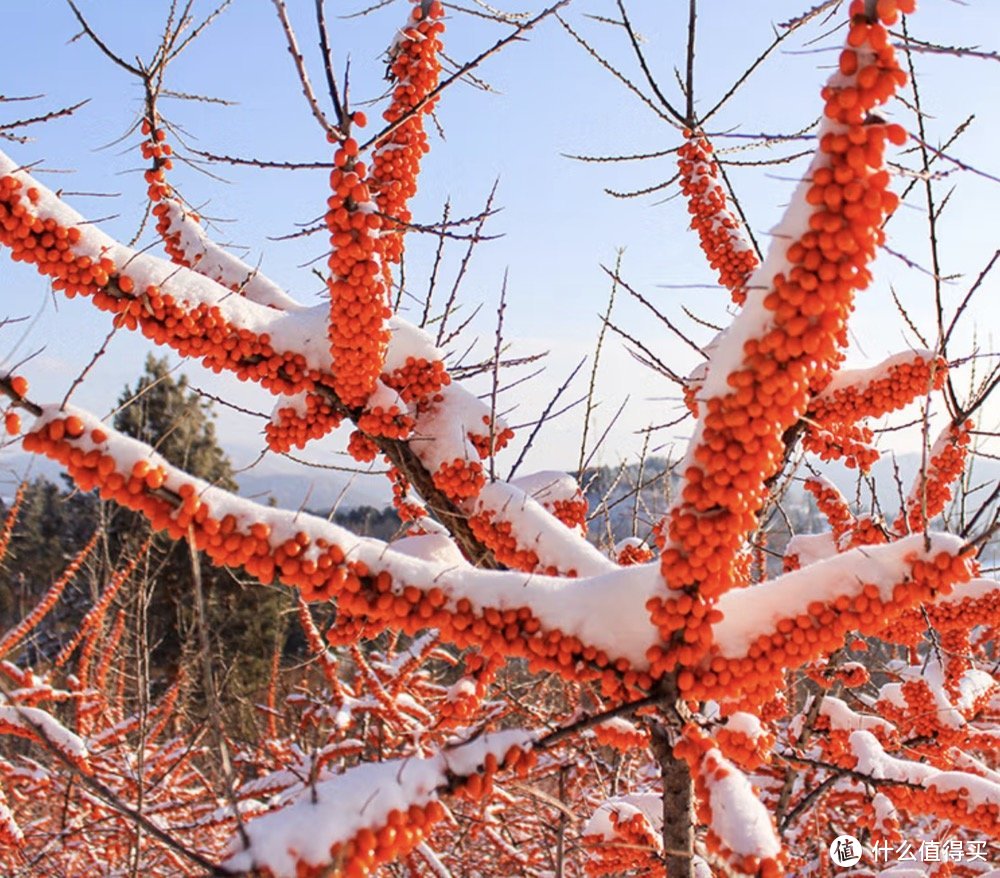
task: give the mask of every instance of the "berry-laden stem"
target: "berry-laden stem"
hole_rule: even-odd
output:
[[[785,440],[840,363],[855,295],[871,280],[868,267],[884,239],[882,225],[898,204],[884,161],[885,143],[902,144],[906,131],[871,114],[907,79],[897,63],[885,24],[868,18],[860,0],[850,6],[850,27],[838,70],[820,93],[825,103],[817,153],[776,234],[769,257],[751,279],[746,304],[731,326],[713,344],[699,404],[701,417],[682,469],[683,483],[680,497],[668,514],[666,546],[660,561],[667,594],[650,600],[648,608],[665,641],[648,654],[652,667],[664,671],[697,663],[712,645],[712,624],[720,619],[715,604],[724,592],[747,583],[741,551],[766,499],[769,481],[782,469],[788,449]]]

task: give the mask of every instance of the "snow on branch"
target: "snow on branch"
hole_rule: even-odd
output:
[[[56,749],[75,764],[84,765],[89,755],[85,742],[44,710],[10,703],[6,696],[0,696],[0,734],[7,733],[46,743]]]
[[[971,550],[959,537],[943,534],[909,536],[886,545],[859,547],[750,588],[728,591],[716,606],[722,618],[713,624],[713,650],[699,668],[681,670],[677,684],[690,698],[732,697],[740,690],[747,699],[754,690],[768,691],[781,682],[785,668],[798,666],[838,648],[850,630],[872,635],[882,631],[893,618],[971,578]]]
[[[394,441],[416,435],[412,456],[430,471],[430,485],[457,504],[477,495],[486,480],[480,460],[502,447],[513,434],[474,394],[453,384],[441,365],[441,355],[427,334],[395,316],[387,325],[390,338],[382,375],[362,412],[351,412],[335,392],[325,307],[280,311],[234,294],[229,288],[193,271],[116,243],[0,152],[0,221],[0,242],[11,248],[14,259],[31,262],[69,295],[86,294],[101,308],[115,312],[120,323],[186,355],[200,358],[209,369],[234,371],[243,380],[254,380],[282,398],[267,433],[270,446],[281,451],[325,434],[350,414],[366,436]],[[554,542],[553,559],[540,561],[542,568],[575,569],[579,564],[601,564],[586,541],[550,516],[526,538]],[[574,561],[566,564],[565,549],[572,541]]]
[[[746,583],[746,572],[741,566],[742,550],[768,494],[770,480],[780,471],[813,396],[827,384],[839,365],[855,296],[871,281],[869,267],[884,240],[883,223],[898,205],[885,164],[886,145],[901,145],[907,138],[902,126],[887,123],[873,112],[907,82],[882,22],[854,12],[838,65],[820,94],[825,104],[812,163],[792,194],[786,212],[772,232],[769,253],[748,279],[745,306],[711,344],[692,405],[699,417],[680,471],[683,481],[680,494],[668,513],[661,564],[666,588],[649,607],[664,644],[651,660],[655,670],[698,665],[711,648],[716,604],[725,593]],[[679,595],[683,595],[684,609],[678,612]]]
[[[947,372],[947,364],[942,357],[928,350],[913,350],[895,354],[870,367],[838,370],[823,390],[810,402],[808,417],[825,424],[831,422],[850,424],[864,418],[876,418],[897,410],[941,387]]]
[[[216,565],[241,566],[265,584],[277,580],[299,589],[306,600],[338,599],[338,611],[375,631],[395,627],[412,633],[425,628],[440,628],[443,638],[459,645],[481,645],[487,653],[527,658],[531,664],[573,677],[598,678],[612,692],[628,686],[650,687],[646,650],[656,638],[644,608],[659,579],[654,565],[617,568],[601,575],[575,580],[473,569],[446,558],[429,560],[394,550],[381,541],[359,537],[319,517],[262,506],[216,488],[175,468],[141,442],[119,434],[81,410],[54,406],[38,407],[41,413],[25,437],[25,449],[60,461],[83,490],[100,489],[101,495],[145,515],[155,529],[166,531],[174,539],[192,538]]]
[[[489,788],[497,769],[528,765],[528,748],[535,734],[519,730],[483,734],[477,738],[424,757],[416,756],[360,765],[298,789],[290,799],[279,802],[279,810],[256,819],[245,827],[250,847],[239,851],[239,840],[231,842],[232,853],[223,866],[234,873],[257,869],[271,878],[295,878],[303,867],[319,867],[333,862],[359,876],[410,851],[425,840],[431,827],[447,814],[438,800],[441,795],[465,792],[476,799]]]
[[[177,198],[161,201],[152,211],[158,216],[157,227],[166,242],[166,248],[176,264],[185,266],[229,289],[237,292],[251,302],[280,311],[302,311],[307,309],[288,294],[275,282],[261,272],[259,268],[251,266],[210,239],[196,214],[186,210]]]
[[[898,809],[916,813],[935,813],[957,824],[980,830],[989,838],[995,838],[1000,824],[1000,783],[966,772],[941,770],[926,764],[898,758],[888,755],[877,739],[869,732],[861,730],[851,733],[850,744],[856,771],[873,779],[890,781],[893,785],[884,787],[883,791],[893,802]]]
[[[705,843],[709,853],[725,862],[726,870],[769,878],[776,878],[783,873],[782,865],[786,858],[771,815],[744,774],[715,747],[712,739],[690,724],[674,748],[674,755],[688,762],[695,784],[698,820],[707,828]]]

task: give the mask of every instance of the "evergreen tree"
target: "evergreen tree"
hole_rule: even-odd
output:
[[[236,487],[231,462],[217,443],[211,405],[190,390],[185,376],[174,378],[166,360],[149,356],[139,381],[123,390],[114,424],[116,429],[150,444],[168,461],[215,485],[231,490]],[[213,567],[199,556],[199,566],[205,599],[206,621],[220,689],[223,702],[238,712],[265,686],[276,638],[280,636],[281,610],[286,598],[279,590],[244,584],[232,572]],[[152,648],[150,667],[153,677],[171,678],[180,666],[197,655],[200,640],[196,625],[192,562],[188,545],[155,535],[145,571],[148,583],[148,640]],[[134,551],[149,535],[149,529],[140,516],[116,508],[109,525],[112,542],[125,551]],[[201,680],[200,671],[194,669],[190,679]]]

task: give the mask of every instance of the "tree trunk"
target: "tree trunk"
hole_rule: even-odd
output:
[[[687,712],[686,704],[679,700],[673,675],[664,679],[664,692],[668,715],[665,723],[654,725],[652,745],[660,766],[663,789],[662,796],[662,813],[663,821],[662,836],[666,868],[665,873],[666,878],[693,878],[693,846],[695,830],[694,800],[693,783],[687,763],[673,755],[672,743],[679,724]]]

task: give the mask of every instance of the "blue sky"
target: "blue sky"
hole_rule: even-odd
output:
[[[620,202],[601,191],[649,186],[673,175],[672,157],[624,165],[581,164],[563,153],[616,154],[676,148],[679,135],[620,86],[551,20],[479,69],[497,93],[487,94],[459,83],[444,96],[438,114],[446,139],[433,136],[414,210],[417,220],[433,221],[449,196],[455,217],[477,212],[495,179],[499,179],[497,202],[503,209],[487,228],[502,237],[479,248],[464,289],[465,311],[484,303],[476,328],[486,356],[502,277],[509,272],[506,330],[515,353],[550,350],[547,372],[506,395],[513,423],[531,420],[579,358],[592,352],[609,286],[600,265],[611,265],[622,247],[625,277],[702,343],[712,335],[682,314],[683,304],[710,322],[726,321],[726,296],[717,290],[676,286],[711,283],[681,200],[652,196]],[[140,107],[139,86],[83,39],[68,7],[57,0],[4,3],[7,48],[0,59],[2,94],[45,94],[36,103],[0,105],[4,121],[89,98],[74,118],[31,129],[33,143],[0,145],[19,160],[74,173],[42,175],[48,185],[70,191],[122,193],[117,198],[69,197],[86,216],[120,215],[102,224],[110,233],[129,238],[143,213],[143,186],[135,136],[109,147],[133,122]],[[168,88],[237,101],[236,107],[165,99],[162,112],[191,135],[191,143],[212,152],[290,160],[325,159],[329,149],[303,101],[270,0],[239,0],[170,69]],[[218,238],[245,246],[251,260],[308,302],[323,288],[306,263],[324,253],[322,235],[285,244],[268,240],[320,215],[326,198],[324,174],[215,168],[228,182],[219,182],[182,167],[173,178],[188,200],[220,219]],[[34,318],[11,359],[45,348],[26,370],[38,398],[59,399],[108,332],[108,319],[84,303],[53,299],[35,275],[0,257],[3,314]],[[711,130],[792,131],[818,116],[818,92],[842,37],[816,22],[791,37],[711,123]],[[998,64],[921,55],[917,60],[930,140],[939,143],[970,113],[977,117],[953,151],[968,163],[996,175]],[[770,40],[773,26],[801,12],[799,3],[702,0],[695,87],[701,108],[709,107]],[[633,363],[616,339],[607,339],[594,429],[599,435],[626,394],[632,400],[598,459],[612,464],[640,447],[636,429],[674,417],[676,388]],[[851,360],[878,359],[913,343],[888,294],[892,284],[920,327],[933,336],[930,279],[891,256],[876,264],[876,281],[861,300]],[[979,176],[955,174],[940,183],[941,193],[957,187],[941,220],[943,273],[975,275],[998,244],[993,210],[1000,188]],[[336,18],[366,5],[352,0],[331,0],[331,37],[339,70],[350,56],[352,94],[359,103],[382,93],[383,52],[407,5],[401,0],[360,19]],[[106,42],[127,57],[150,56],[167,4],[160,0],[81,0],[80,6]],[[633,3],[633,17],[652,67],[668,96],[680,102],[672,71],[683,63],[687,3]],[[1000,32],[1000,4],[926,0],[911,23],[914,36],[947,44],[971,45]],[[732,175],[756,234],[765,240],[803,166],[799,163],[768,168],[734,168]],[[140,369],[147,348],[141,338],[119,335],[73,401],[103,414]],[[610,0],[575,0],[565,17],[638,83],[642,80],[619,30],[587,17],[614,14]],[[614,319],[684,372],[695,365],[694,356],[622,296]],[[928,264],[925,209],[918,190],[888,227],[892,246],[919,264]],[[581,425],[578,411],[555,423],[528,463],[529,468],[575,466]],[[510,29],[452,13],[444,39],[451,58],[468,60]],[[259,422],[221,412],[219,429],[238,464],[248,463],[262,446]],[[263,394],[189,364],[183,366],[194,384],[266,412],[272,404]],[[288,0],[317,88],[323,79],[315,47],[311,2]],[[420,296],[434,241],[411,237],[408,286]],[[996,308],[988,287],[970,321],[987,350]],[[463,249],[456,242],[447,250],[442,289],[448,290]],[[7,327],[0,342],[7,355],[25,327]],[[682,427],[656,436],[665,449],[684,438]],[[946,298],[958,299],[967,280],[946,284]],[[898,103],[890,112],[910,128],[913,118]],[[332,451],[325,445],[308,453],[318,460]]]

